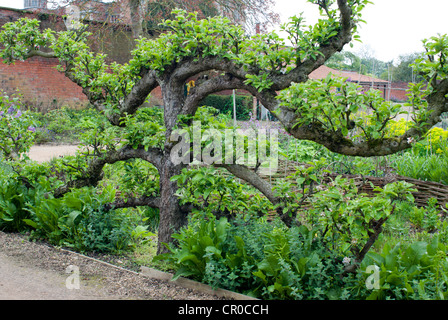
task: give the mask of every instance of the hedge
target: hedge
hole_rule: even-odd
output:
[[[225,114],[229,114],[233,118],[233,95],[210,95],[201,101],[199,105],[214,107],[222,113]],[[241,121],[245,121],[250,119],[250,113],[252,109],[252,96],[236,96],[236,118]]]

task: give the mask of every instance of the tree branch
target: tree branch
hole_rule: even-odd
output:
[[[276,204],[279,202],[279,198],[274,195],[271,185],[252,170],[245,166],[236,164],[214,164],[215,167],[219,167],[227,169],[231,173],[237,177],[244,180],[252,185],[266,196],[271,203]]]
[[[130,93],[126,97],[120,108],[120,114],[116,114],[111,117],[110,122],[116,125],[119,125],[120,120],[124,115],[125,113],[132,114],[144,103],[150,93],[159,85],[157,81],[156,72],[151,70],[144,70],[141,77],[133,87]]]
[[[104,205],[105,210],[110,211],[108,210],[123,208],[133,208],[141,206],[147,206],[153,208],[159,208],[160,206],[160,198],[158,197],[151,197],[143,196],[138,198],[118,199],[117,198],[115,202],[108,204]]]
[[[281,198],[276,196],[273,191],[272,185],[263,179],[257,174],[252,170],[245,166],[236,164],[214,164],[215,167],[219,167],[227,169],[231,173],[237,177],[247,182],[253,186],[257,189],[274,205],[279,205],[276,210],[279,216],[286,226],[291,227],[297,224],[295,215],[290,216],[288,213],[283,213],[284,206],[280,205],[281,201]]]
[[[366,255],[370,249],[375,243],[382,231],[382,227],[388,219],[395,211],[396,205],[394,204],[391,211],[390,215],[388,217],[382,218],[377,221],[371,221],[371,226],[372,232],[369,232],[369,238],[363,248],[355,253],[355,263],[349,265],[344,268],[344,274],[356,272],[356,271],[364,259]]]
[[[343,135],[341,130],[328,130],[321,124],[317,122],[300,126],[296,125],[300,116],[295,112],[294,108],[287,106],[280,106],[280,102],[277,98],[277,93],[273,90],[266,90],[262,92],[258,92],[253,88],[242,85],[241,87],[250,92],[259,99],[260,103],[265,107],[281,122],[284,127],[291,135],[300,140],[311,140],[324,146],[331,151],[337,153],[352,156],[370,157],[375,156],[383,156],[393,154],[412,147],[412,142],[419,139],[432,127],[440,121],[441,114],[448,111],[448,79],[444,79],[438,83],[433,85],[433,90],[426,98],[428,105],[428,111],[431,111],[430,115],[415,126],[409,129],[401,137],[382,138],[374,140],[367,140],[353,141]]]
[[[189,78],[194,76],[202,72],[210,71],[215,70],[223,71],[241,79],[245,79],[247,73],[256,73],[257,70],[252,70],[246,71],[233,61],[219,56],[209,56],[199,59],[199,60],[194,57],[189,57],[178,63],[175,69],[172,73],[171,78],[179,83],[185,83]]]
[[[309,74],[324,64],[333,54],[342,50],[344,46],[352,41],[352,35],[355,24],[353,20],[353,12],[350,6],[347,2],[347,0],[339,0],[337,1],[340,13],[340,28],[338,31],[337,35],[330,38],[327,44],[320,44],[319,50],[320,54],[317,54],[315,59],[307,59],[290,72],[283,75],[277,75],[272,77],[274,84],[271,89],[279,91],[284,89],[290,86],[292,82],[298,83],[307,81]]]
[[[242,82],[237,78],[233,77],[231,74],[227,73],[226,74],[218,76],[206,81],[200,85],[195,87],[191,95],[186,98],[184,105],[182,109],[182,114],[194,114],[198,107],[198,103],[209,95],[220,91],[233,89],[241,85]]]
[[[136,149],[129,146],[126,146],[118,150],[110,151],[95,159],[90,163],[83,177],[70,181],[65,185],[55,190],[54,195],[57,198],[61,197],[72,189],[75,188],[81,188],[87,186],[96,186],[103,177],[103,169],[106,164],[110,164],[135,158],[143,159],[151,163],[159,170],[161,168],[162,152],[158,149],[153,148],[146,151],[143,147]]]
[[[40,50],[30,50],[26,58],[26,59],[31,58],[37,56],[45,58],[57,58],[57,57],[54,52],[44,52]]]

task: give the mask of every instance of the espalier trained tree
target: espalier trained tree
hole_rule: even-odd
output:
[[[129,63],[107,63],[105,55],[91,52],[87,43],[89,34],[85,28],[60,32],[41,30],[37,20],[22,19],[5,25],[0,35],[0,40],[4,47],[0,56],[8,63],[36,56],[59,59],[59,70],[81,87],[93,106],[103,111],[113,126],[101,146],[86,160],[88,164],[80,177],[55,190],[54,195],[61,196],[74,188],[96,185],[102,178],[103,166],[130,159],[141,159],[150,163],[157,169],[160,189],[158,193],[128,200],[119,206],[145,205],[160,208],[159,241],[159,252],[164,250],[161,244],[172,242],[171,235],[187,222],[188,206],[181,205],[176,195],[178,183],[172,178],[180,174],[187,164],[173,162],[171,154],[177,142],[170,138],[176,129],[189,126],[198,109],[200,101],[212,93],[232,89],[244,89],[257,98],[281,123],[288,132],[297,139],[312,140],[340,154],[365,157],[391,154],[411,147],[413,142],[439,121],[440,114],[448,110],[447,100],[448,86],[446,58],[448,40],[446,36],[431,39],[425,43],[429,50],[415,65],[429,83],[427,87],[413,86],[410,92],[413,109],[413,123],[402,136],[391,136],[388,132],[389,121],[400,111],[385,101],[374,91],[363,94],[357,85],[329,78],[324,81],[308,81],[308,75],[354,38],[361,19],[362,9],[370,2],[366,0],[313,0],[319,7],[322,17],[315,26],[304,26],[304,17],[294,17],[282,28],[289,34],[290,46],[275,33],[261,34],[248,37],[242,28],[221,17],[198,20],[197,14],[176,10],[174,20],[166,20],[161,26],[167,31],[155,39],[138,38]],[[284,194],[279,194],[250,167],[240,164],[218,164],[233,174],[256,187],[275,205],[283,221],[288,225],[295,224],[295,213],[285,209]],[[163,118],[136,123],[136,115],[152,91],[157,87],[161,87],[163,99]],[[206,73],[211,75],[186,95],[183,89],[188,80]],[[119,142],[110,137],[119,134],[120,130],[125,130]]]

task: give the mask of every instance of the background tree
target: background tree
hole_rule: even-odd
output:
[[[422,54],[417,52],[405,55],[400,55],[398,59],[398,65],[391,65],[390,71],[390,75],[393,81],[414,82],[421,82],[422,78],[416,71],[412,66],[415,62]]]
[[[91,52],[85,41],[89,35],[84,28],[56,33],[50,30],[40,31],[38,21],[24,19],[5,25],[0,38],[5,47],[1,54],[6,63],[36,56],[59,59],[61,72],[81,87],[92,104],[107,116],[113,128],[105,133],[116,137],[103,137],[103,143],[85,159],[86,166],[79,178],[68,182],[53,193],[57,197],[82,186],[95,186],[101,179],[104,165],[131,159],[139,159],[151,163],[158,172],[160,189],[157,195],[146,195],[137,199],[128,199],[124,205],[133,206],[142,205],[160,208],[159,251],[163,251],[162,243],[172,242],[171,234],[185,224],[189,208],[180,204],[177,196],[178,186],[173,177],[178,176],[188,165],[173,162],[172,151],[177,142],[170,138],[176,129],[189,127],[198,114],[199,102],[212,93],[232,89],[243,89],[256,96],[265,107],[272,112],[291,135],[298,139],[312,140],[337,153],[365,157],[391,154],[411,147],[413,138],[418,138],[439,120],[440,115],[447,107],[445,96],[448,92],[445,67],[446,39],[434,40],[438,46],[429,41],[429,54],[418,61],[417,67],[428,79],[431,85],[424,93],[425,100],[419,87],[413,87],[414,122],[406,133],[398,137],[387,135],[387,124],[400,109],[390,107],[374,90],[363,96],[354,84],[328,79],[324,82],[307,82],[308,75],[351,41],[361,17],[361,12],[368,0],[319,1],[312,1],[317,4],[323,16],[315,26],[304,27],[302,17],[294,17],[283,28],[288,34],[292,46],[287,47],[284,40],[274,33],[265,34],[248,37],[243,29],[222,16],[199,20],[197,13],[175,12],[175,19],[164,21],[163,26],[168,31],[156,39],[139,38],[130,61],[124,64],[105,63],[105,56]],[[295,223],[295,213],[288,210],[284,194],[279,194],[250,167],[239,164],[220,164],[228,171],[256,187],[275,205],[280,216],[287,226]],[[142,119],[139,110],[155,87],[161,87],[163,99],[163,111]],[[190,95],[184,95],[184,86],[189,78],[212,70],[214,75],[195,88]],[[335,95],[330,88],[337,86],[343,94]],[[363,107],[370,116],[360,116]],[[42,52],[41,47],[49,47],[51,52]]]
[[[361,74],[367,74],[367,67],[361,63],[361,58],[352,52],[346,51],[336,53],[326,61],[325,65],[329,67],[337,70],[341,70],[352,71],[357,72]]]
[[[384,79],[388,79],[388,69],[392,62],[386,62],[376,59],[372,54],[371,50],[367,47],[359,52],[355,53],[348,51],[344,51],[335,54],[325,63],[328,67],[340,70],[353,71],[365,75],[370,75],[379,78]]]
[[[149,1],[147,5],[147,15],[145,20],[149,29],[157,29],[159,23],[164,19],[170,16],[173,9],[180,8],[189,12],[198,12],[201,18],[211,17],[222,14],[223,16],[227,17],[232,21],[243,26],[249,32],[254,31],[257,24],[263,26],[276,25],[279,21],[279,15],[273,11],[274,1],[247,0],[239,1],[235,0],[201,1],[194,0],[184,1],[170,0],[172,1]]]
[[[109,20],[109,22],[122,22],[129,23],[132,28],[134,37],[153,35],[161,31],[159,25],[164,19],[168,19],[173,17],[171,14],[174,9],[179,8],[189,12],[198,12],[200,18],[213,17],[211,16],[222,15],[228,18],[233,22],[241,25],[249,32],[254,32],[257,24],[261,28],[279,24],[279,15],[272,10],[275,4],[273,0],[264,1],[258,0],[208,0],[204,1],[192,0],[185,1],[173,0],[153,1],[155,0],[119,0],[108,3],[104,3],[98,4],[90,1],[68,0],[59,1],[53,0],[48,1],[48,7],[52,9],[63,9],[70,5],[78,6],[81,11],[87,16],[90,15],[90,18],[102,16],[102,20]],[[122,21],[111,20],[106,17],[111,16],[115,16],[118,12],[122,17]]]

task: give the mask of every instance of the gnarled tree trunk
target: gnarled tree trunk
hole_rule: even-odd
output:
[[[162,253],[167,251],[165,244],[171,243],[173,241],[172,234],[178,230],[187,223],[187,214],[189,213],[183,211],[179,203],[176,193],[178,189],[177,182],[170,180],[172,177],[181,173],[182,166],[173,164],[168,154],[163,158],[161,170],[159,172],[160,176],[159,180],[160,186],[160,217],[158,233],[158,253]]]

